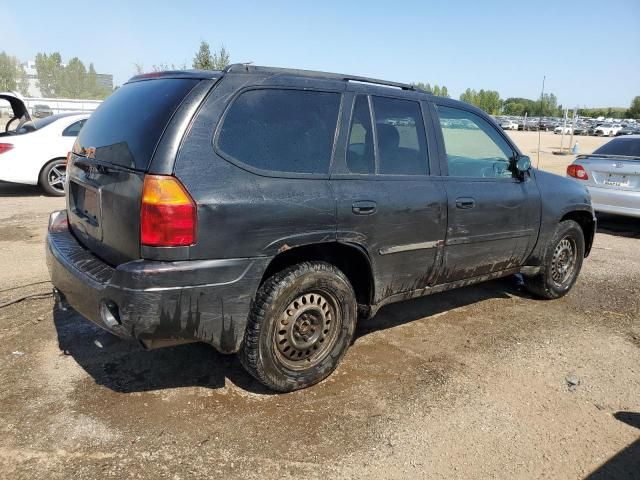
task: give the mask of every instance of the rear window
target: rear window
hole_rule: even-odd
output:
[[[629,138],[621,137],[612,140],[594,151],[593,154],[608,155],[614,155],[627,156],[640,157],[640,138]]]
[[[217,148],[232,159],[262,170],[281,172],[323,174],[328,174],[340,103],[340,93],[279,89],[246,90],[233,102],[226,115],[218,137]]]
[[[99,106],[83,127],[78,138],[78,147],[74,150],[81,155],[89,155],[100,161],[139,170],[147,170],[154,151],[166,126],[181,102],[197,83],[197,79],[155,79],[126,84],[121,87]]]

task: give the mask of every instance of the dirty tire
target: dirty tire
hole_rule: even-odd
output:
[[[243,366],[256,379],[273,390],[287,392],[305,388],[321,381],[331,374],[343,357],[352,340],[356,325],[357,309],[354,291],[346,276],[333,265],[323,262],[305,262],[290,267],[269,277],[260,287],[252,304],[242,347],[238,355]]]
[[[45,165],[42,169],[39,176],[39,184],[46,195],[53,196],[65,196],[64,184],[64,180],[61,176],[66,174],[66,159],[59,158],[52,160]]]
[[[542,272],[534,276],[525,276],[524,281],[526,288],[535,295],[544,299],[557,299],[568,293],[575,283],[580,271],[584,257],[585,245],[583,231],[579,224],[572,220],[566,220],[559,223],[545,253],[545,260]]]

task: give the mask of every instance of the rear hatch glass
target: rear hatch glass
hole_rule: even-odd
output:
[[[173,116],[183,101],[199,80],[189,79],[162,78],[134,82],[121,87],[94,112],[81,130],[68,167],[68,183],[67,206],[70,227],[77,239],[97,256],[112,265],[117,265],[140,257],[140,213],[143,182],[156,148]]]
[[[93,158],[98,161],[143,171],[147,169],[157,145],[167,124],[181,102],[192,88],[199,82],[195,79],[153,79],[126,84],[120,88],[111,96],[94,112],[81,131],[74,153]]]

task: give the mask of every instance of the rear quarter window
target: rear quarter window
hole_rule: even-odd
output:
[[[195,79],[154,79],[134,82],[122,86],[100,105],[82,128],[78,137],[78,146],[74,148],[74,152],[80,155],[90,154],[97,160],[138,170],[147,170],[156,147],[168,123],[182,101],[199,81]]]
[[[287,89],[257,89],[243,92],[232,103],[225,116],[217,138],[217,148],[221,154],[241,163],[265,171],[316,174],[327,174],[330,165],[341,97],[340,93]]]

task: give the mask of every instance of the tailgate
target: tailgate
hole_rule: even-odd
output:
[[[179,106],[199,81],[192,78],[160,78],[129,83],[121,87],[96,110],[83,127],[74,147],[67,170],[68,181],[67,206],[70,228],[80,242],[105,262],[114,265],[140,258],[140,210],[144,177],[166,128]]]

